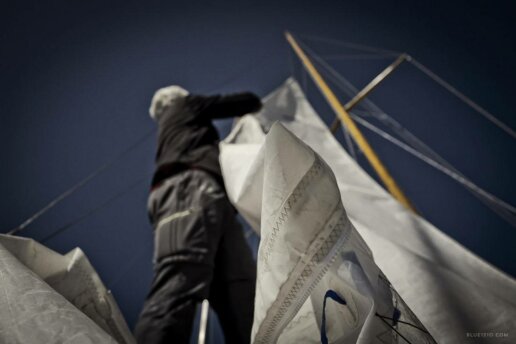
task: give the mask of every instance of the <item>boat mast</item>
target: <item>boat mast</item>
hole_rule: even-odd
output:
[[[416,214],[416,211],[414,207],[390,174],[352,119],[344,107],[339,101],[328,85],[314,66],[311,61],[290,33],[286,31],[285,35],[287,40],[296,54],[302,62],[304,67],[307,71],[332,108],[345,126],[356,143],[362,151],[373,168],[389,192],[403,205]],[[365,92],[364,94],[357,102],[364,97],[369,92]],[[375,86],[373,85],[369,91]],[[402,59],[398,64],[403,61]]]

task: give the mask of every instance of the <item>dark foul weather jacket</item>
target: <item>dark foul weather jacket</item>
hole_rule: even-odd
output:
[[[173,175],[190,168],[197,168],[207,171],[220,181],[222,180],[220,167],[218,159],[219,155],[218,143],[219,137],[216,129],[212,123],[214,119],[237,117],[260,110],[261,104],[260,99],[252,93],[239,93],[222,96],[218,95],[210,96],[190,95],[186,97],[183,108],[170,115],[165,114],[158,120],[158,146],[156,158],[156,170],[152,182],[153,188],[165,179]],[[171,109],[164,109],[164,111],[171,111]]]

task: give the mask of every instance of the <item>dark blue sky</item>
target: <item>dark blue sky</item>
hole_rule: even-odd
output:
[[[0,139],[4,167],[1,172],[0,229],[6,232],[100,165],[112,159],[155,126],[146,112],[154,89],[170,84],[180,84],[193,92],[223,92],[251,90],[263,96],[281,83],[292,71],[289,49],[283,37],[285,28],[299,34],[309,34],[408,52],[511,126],[516,129],[516,116],[513,104],[516,81],[516,12],[507,1],[491,1],[478,4],[467,1],[417,3],[413,1],[389,2],[377,0],[356,2],[342,1],[301,2],[227,1],[142,3],[138,2],[60,2],[3,4],[0,13],[0,89],[1,93]],[[148,181],[153,170],[154,138],[150,139],[82,190],[44,216],[26,231],[25,235],[39,239],[84,214],[143,177],[148,179],[46,244],[63,253],[79,245],[84,250],[116,297],[130,324],[134,323],[151,277],[151,230],[147,221],[145,205]],[[511,138],[440,89],[411,66],[406,65],[371,96],[374,101],[477,183],[512,204],[516,204],[516,146]],[[480,256],[510,274],[516,275],[516,229],[499,219],[454,182],[364,130],[393,174],[427,219]],[[334,67],[360,87],[377,74],[390,60],[359,61],[334,61]],[[326,121],[331,121],[331,112],[310,83],[308,96]],[[326,54],[339,53],[338,48],[314,42],[311,48]]]

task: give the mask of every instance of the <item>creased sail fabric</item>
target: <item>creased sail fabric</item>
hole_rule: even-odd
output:
[[[255,325],[253,335],[256,343],[262,324],[272,313],[268,313],[275,300],[285,298],[280,289],[287,281],[286,271],[291,271],[292,266],[285,267],[293,251],[304,258],[310,242],[298,243],[306,239],[295,231],[270,247],[268,236],[270,231],[278,233],[276,222],[282,223],[281,213],[283,202],[295,187],[307,170],[299,161],[310,161],[309,154],[302,149],[283,150],[284,142],[276,143],[277,153],[269,148],[264,133],[269,131],[274,122],[278,121],[303,142],[313,149],[324,167],[324,160],[335,174],[341,201],[353,226],[361,234],[350,236],[351,249],[342,251],[335,259],[351,266],[345,273],[335,266],[328,269],[307,300],[293,318],[307,320],[289,321],[278,338],[280,341],[290,331],[313,339],[313,326],[321,327],[321,306],[326,287],[337,285],[345,289],[340,294],[345,299],[361,299],[368,283],[382,280],[384,285],[380,290],[389,290],[394,303],[378,312],[377,319],[395,318],[396,314],[389,315],[389,307],[406,314],[412,320],[417,335],[417,321],[404,306],[394,289],[398,292],[436,340],[441,343],[479,342],[478,333],[502,334],[496,342],[511,342],[510,334],[516,331],[516,285],[515,281],[483,261],[423,219],[407,211],[357,165],[334,138],[307,101],[297,83],[291,79],[264,100],[264,109],[260,114],[243,118],[221,145],[221,163],[228,193],[231,200],[255,230],[263,236],[259,251]],[[374,337],[363,324],[359,331],[356,324],[368,314],[360,301],[356,308],[346,307],[332,301],[327,301],[326,328],[334,332],[328,336],[331,343],[339,335],[337,327],[348,333],[358,330],[366,342]],[[368,246],[377,264],[392,284],[393,289],[368,257]],[[265,253],[267,247],[275,248],[280,253]],[[324,284],[328,276],[333,276],[333,282]],[[398,334],[389,331],[388,336],[400,338]],[[305,158],[295,157],[294,153],[305,154]],[[263,278],[263,271],[270,273],[271,277]],[[267,165],[266,161],[276,161],[275,165]],[[386,304],[389,297],[379,298]],[[353,276],[352,282],[342,276]],[[267,166],[279,170],[272,173]],[[295,226],[311,222],[303,220]],[[264,253],[269,263],[264,264]],[[312,296],[318,290],[317,298]],[[425,335],[421,340],[429,340]]]
[[[129,344],[136,343],[112,295],[104,286],[96,272],[82,251],[77,248],[63,256],[30,239],[5,235],[0,235],[0,343],[21,343],[25,344],[40,343],[113,343]]]
[[[252,181],[243,188],[261,189],[261,199],[255,200],[260,214],[259,219],[261,230],[261,241],[258,253],[258,273],[255,303],[255,311],[252,335],[253,343],[320,343],[323,337],[332,343],[397,343],[403,340],[420,343],[435,343],[427,331],[407,307],[375,264],[369,249],[351,223],[345,212],[335,178],[327,164],[312,150],[277,122],[270,130],[256,155],[246,180]],[[249,124],[256,129],[256,118],[246,117],[238,126],[243,129]],[[240,208],[245,214],[249,214],[250,208]]]

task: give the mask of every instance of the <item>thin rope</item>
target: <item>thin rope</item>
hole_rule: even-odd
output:
[[[117,156],[97,168],[88,175],[52,200],[39,210],[16,227],[6,233],[10,235],[15,235],[26,228],[43,215],[50,210],[86,185],[92,180],[97,177],[143,143],[152,135],[155,130],[154,128],[146,133],[133,144]],[[210,93],[223,86],[234,81],[237,78],[245,71],[255,68],[259,63],[254,62],[251,64],[247,65],[245,69],[239,70],[233,75],[217,84],[205,93]],[[264,59],[269,55],[264,53],[258,60],[258,62],[262,63]]]
[[[99,205],[91,209],[87,212],[77,218],[53,231],[48,235],[39,241],[42,243],[46,242],[59,235],[63,233],[74,226],[106,207],[113,202],[133,189],[141,183],[149,179],[149,176],[145,176],[137,179],[126,187],[120,191],[109,198]],[[211,204],[219,200],[215,199],[211,201],[206,203],[205,206],[211,205]],[[199,208],[195,208],[193,209],[189,209],[189,211],[196,212],[203,210]],[[158,225],[156,228],[160,226]]]
[[[31,216],[18,226],[8,232],[9,235],[14,235],[23,230],[44,214],[50,210],[86,185],[92,180],[104,172],[124,157],[130,152],[139,146],[148,139],[155,130],[153,129],[144,134],[136,141],[121,153],[114,158],[103,164],[96,169],[84,178],[68,189],[59,195]]]
[[[399,123],[389,116],[371,101],[365,98],[362,105],[371,110],[373,116],[385,124],[392,130],[398,134],[412,146],[405,145],[415,151],[438,164],[460,180],[468,181],[463,185],[493,211],[513,225],[516,226],[515,208],[479,187],[467,178],[443,158]],[[355,87],[312,50],[301,42],[300,42],[315,61],[321,65],[326,72],[330,74],[330,79],[336,84],[339,89],[352,98],[358,91]]]
[[[425,329],[417,326],[411,323],[397,319],[380,315],[381,314],[376,313],[375,315],[379,317],[384,319],[393,321],[394,322],[399,323],[410,326],[424,333],[429,334],[429,332]]]
[[[308,90],[308,73],[306,69],[304,68],[302,68],[302,74],[303,90],[304,94],[307,94]]]
[[[373,60],[380,59],[391,59],[393,55],[391,54],[380,55],[378,54],[334,54],[330,55],[322,55],[322,57],[326,60],[339,60],[360,59],[375,59]]]
[[[332,44],[333,45],[343,46],[352,49],[363,51],[371,52],[379,54],[400,56],[401,52],[390,50],[379,48],[369,46],[340,40],[322,37],[314,35],[297,35],[297,36],[307,40]]]
[[[349,132],[345,126],[341,126],[342,130],[344,134],[347,146],[350,153],[350,154],[355,161],[358,161],[357,158],[354,147],[353,142],[349,133]]]
[[[424,65],[411,56],[407,56],[407,61],[448,91],[458,98],[471,108],[483,116],[504,131],[513,138],[516,138],[516,132],[510,127],[495,116],[490,112],[485,109],[454,87]],[[372,47],[338,40],[325,38],[311,35],[304,35],[303,37],[309,40],[329,43],[359,50],[368,51],[389,56],[393,54],[401,54],[398,52]]]
[[[292,50],[290,48],[288,51],[288,63],[291,75],[295,75],[296,73],[296,66],[295,61]]]
[[[301,40],[298,40],[299,45],[303,47],[303,48],[312,58],[317,63],[322,66],[335,78],[332,79],[339,89],[347,94],[348,96],[353,97],[359,91],[342,77],[341,79],[340,74],[335,70],[323,59],[309,47]]]
[[[320,336],[321,344],[328,344],[329,342],[327,335],[326,324],[326,309],[327,299],[330,299],[339,304],[347,307],[347,303],[345,299],[332,289],[328,289],[325,293],[323,300],[322,314],[321,321],[321,327]],[[375,316],[376,316],[391,329],[396,333],[409,344],[412,344],[406,337],[401,334],[395,326],[398,323],[402,323],[413,327],[421,331],[426,334],[430,334],[425,330],[420,328],[410,323],[387,317],[381,315],[375,312]],[[393,325],[389,324],[385,319],[393,320]]]
[[[418,150],[423,152],[447,167],[453,169],[450,163],[449,163],[418,138],[385,112],[369,99],[364,98],[360,105],[366,109],[366,112],[355,110],[353,111],[356,113],[366,114],[375,118],[380,121],[403,138],[404,142],[405,141]],[[357,88],[319,57],[315,55],[313,59],[320,63],[324,70],[328,72],[327,76],[333,81],[336,86],[348,96],[352,98],[359,92]]]
[[[506,124],[497,118],[491,113],[479,105],[471,99],[444,80],[428,68],[418,61],[412,57],[408,56],[406,60],[429,77],[434,81],[458,98],[467,105],[490,121],[508,134],[513,138],[516,139],[516,132]]]
[[[489,207],[492,209],[514,226],[516,227],[516,208],[507,203],[488,192],[477,185],[470,180],[443,165],[406,144],[397,139],[370,123],[356,115],[351,114],[354,120],[363,126],[409,153],[419,159],[450,177],[458,182],[474,193],[479,195],[483,199],[487,200],[489,204],[499,206],[495,208]]]
[[[411,342],[405,337],[393,326],[389,324],[386,320],[381,317],[378,316],[378,318],[390,328],[394,331],[403,339],[408,343],[411,344]],[[377,314],[378,313],[374,314],[377,315]]]
[[[83,221],[87,218],[104,208],[119,198],[127,193],[132,190],[141,183],[146,180],[148,180],[148,176],[138,178],[128,186],[106,200],[102,203],[97,206],[92,208],[88,211],[82,215],[55,230],[39,241],[42,243],[44,243],[63,233],[74,226]]]

